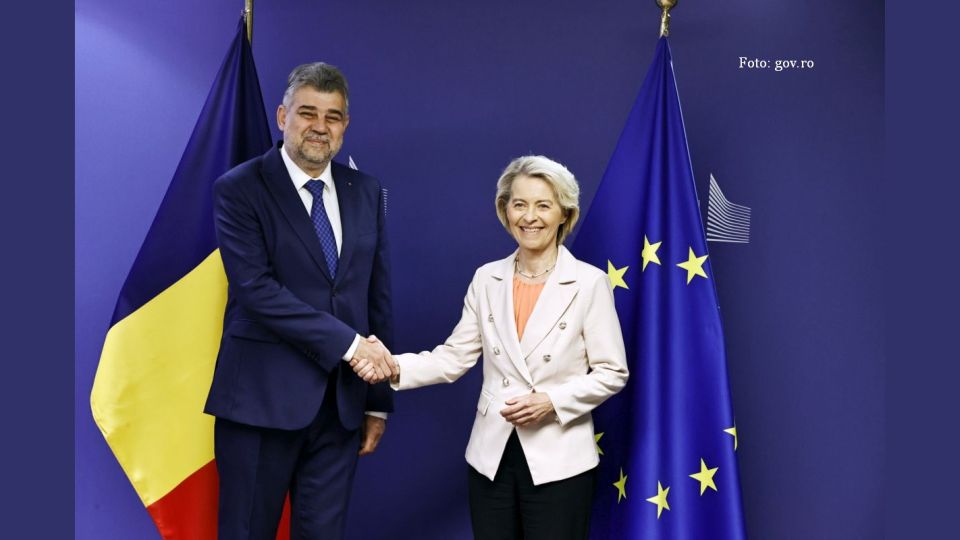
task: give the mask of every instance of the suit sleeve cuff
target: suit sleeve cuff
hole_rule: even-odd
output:
[[[355,337],[351,345],[346,352],[342,357],[343,361],[349,362],[353,358],[356,351],[358,347],[361,338],[359,334],[355,336]]]
[[[388,417],[388,413],[383,412],[371,411],[365,411],[365,415],[380,418],[386,420]]]

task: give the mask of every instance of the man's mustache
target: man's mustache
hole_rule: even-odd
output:
[[[329,143],[329,137],[318,133],[308,133],[304,138],[304,140],[314,142],[320,142]]]

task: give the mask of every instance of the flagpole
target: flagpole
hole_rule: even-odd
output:
[[[669,11],[678,4],[678,0],[655,0],[656,4],[662,9],[660,32],[660,37],[665,37],[669,36],[669,30],[670,16]]]
[[[253,26],[253,0],[244,0],[245,3],[243,12],[245,20],[247,35],[248,42],[252,45]]]

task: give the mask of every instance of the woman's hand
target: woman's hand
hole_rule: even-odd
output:
[[[509,422],[515,426],[524,426],[538,423],[550,414],[554,412],[554,406],[547,393],[539,393],[533,392],[533,393],[518,397],[505,401],[508,406],[500,411],[500,414]]]

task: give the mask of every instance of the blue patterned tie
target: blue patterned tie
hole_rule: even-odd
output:
[[[305,184],[305,188],[313,195],[313,202],[310,215],[316,232],[321,244],[331,277],[335,277],[338,264],[338,253],[334,233],[324,206],[322,196],[325,185],[323,181],[317,180],[310,180]]]

